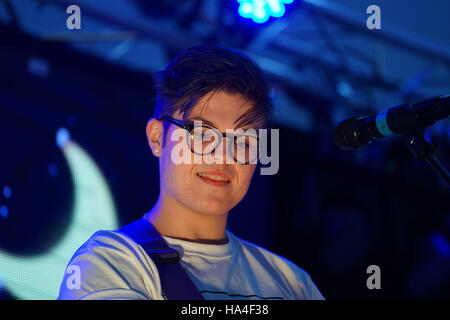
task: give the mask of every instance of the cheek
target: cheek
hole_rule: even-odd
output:
[[[170,160],[165,163],[165,168],[163,173],[164,175],[164,183],[172,190],[177,193],[189,194],[192,190],[192,165],[186,164],[173,164]]]
[[[236,171],[237,171],[238,177],[239,191],[242,192],[246,193],[248,189],[256,167],[256,165],[246,165],[244,166],[239,166]]]

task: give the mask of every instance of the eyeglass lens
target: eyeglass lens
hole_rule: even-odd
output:
[[[189,133],[188,141],[192,152],[201,155],[207,155],[213,152],[221,142],[222,138],[222,133],[215,129],[203,126],[195,126]],[[239,163],[251,163],[255,161],[258,155],[258,140],[255,136],[249,135],[231,135],[229,143],[233,142],[233,149],[226,148],[233,152],[233,159]]]

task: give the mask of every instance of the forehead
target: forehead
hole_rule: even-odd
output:
[[[253,108],[253,101],[250,100],[238,93],[229,93],[225,91],[220,91],[216,92],[211,92],[202,97],[185,118],[187,119],[200,118],[208,121],[214,123],[217,128],[223,126],[229,128],[239,127],[240,125],[258,127],[263,125],[257,122],[252,122],[248,117],[249,113]]]

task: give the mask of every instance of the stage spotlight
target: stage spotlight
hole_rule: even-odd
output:
[[[267,22],[270,17],[278,18],[282,17],[285,13],[285,4],[291,4],[294,0],[237,0],[239,4],[238,12],[240,16],[244,18],[251,19],[256,23],[263,23]]]

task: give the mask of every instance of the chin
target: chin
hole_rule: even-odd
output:
[[[232,205],[231,207],[229,203],[224,203],[223,201],[213,200],[209,200],[205,201],[200,201],[196,207],[197,207],[196,211],[200,212],[207,215],[221,215],[227,213],[231,210],[233,206]]]

